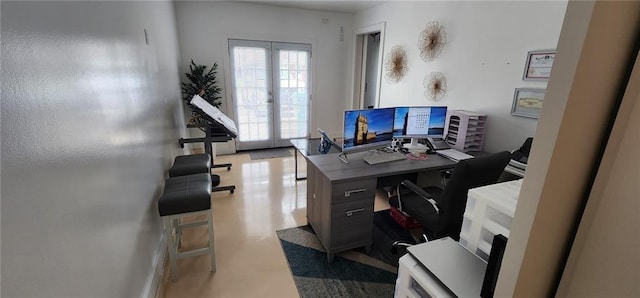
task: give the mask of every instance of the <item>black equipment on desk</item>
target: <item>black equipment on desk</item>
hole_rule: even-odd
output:
[[[450,147],[448,143],[442,138],[426,138],[426,143],[429,148],[434,151],[439,150],[450,149]]]
[[[334,146],[341,151],[341,149],[339,145],[338,145],[333,141],[331,139],[326,133],[326,132],[319,128],[318,129],[318,130],[321,135],[321,140],[318,149],[319,152],[323,154],[327,154],[331,149],[332,146]]]

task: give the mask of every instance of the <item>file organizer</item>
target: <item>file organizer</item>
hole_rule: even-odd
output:
[[[446,142],[453,148],[462,152],[473,152],[482,151],[484,143],[484,139],[486,130],[487,115],[461,110],[451,110],[447,117],[444,134]]]

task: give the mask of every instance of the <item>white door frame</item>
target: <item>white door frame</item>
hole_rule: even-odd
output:
[[[366,69],[367,34],[380,32],[380,47],[378,55],[378,63],[379,67],[376,79],[377,85],[375,89],[370,91],[375,93],[376,108],[380,106],[380,95],[383,66],[383,59],[386,22],[381,22],[356,29],[354,33],[355,50],[354,53],[354,70],[353,93],[353,100],[351,106],[352,109],[362,109],[364,104],[364,84]]]
[[[308,137],[311,118],[312,73],[312,44],[293,42],[284,42],[227,38],[227,44],[230,86],[231,94],[228,98],[232,99],[229,106],[233,112],[234,120],[238,123],[239,116],[239,112],[236,106],[235,82],[236,78],[233,69],[233,52],[232,48],[236,46],[244,46],[266,49],[266,62],[265,66],[267,70],[266,76],[267,100],[268,105],[267,110],[268,134],[270,138],[266,140],[246,141],[240,142],[239,138],[234,139],[237,150],[247,150],[264,148],[285,147],[290,145],[289,139],[283,139],[281,132],[280,97],[280,78],[279,50],[290,50],[305,51],[308,53],[307,62],[307,80],[305,88],[307,92],[306,105],[307,114],[306,133],[304,137]]]

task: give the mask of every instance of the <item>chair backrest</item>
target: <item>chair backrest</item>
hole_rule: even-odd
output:
[[[445,187],[438,203],[441,209],[441,213],[438,220],[439,237],[444,237],[448,236],[457,241],[458,241],[462,225],[463,216],[466,206],[468,189],[496,183],[510,160],[511,153],[507,151],[503,151],[492,155],[459,161]]]

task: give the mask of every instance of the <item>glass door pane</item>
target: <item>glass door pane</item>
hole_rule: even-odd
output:
[[[277,146],[289,146],[289,139],[296,138],[304,138],[309,136],[308,124],[309,120],[310,78],[310,45],[285,43],[273,43],[274,50],[277,54],[274,60],[274,67],[275,71],[274,75],[276,86],[276,119],[280,119],[275,124],[276,139],[275,142]]]
[[[234,88],[233,93],[238,131],[239,131],[237,139],[238,149],[241,150],[273,147],[272,101],[270,92],[271,88],[270,69],[270,42],[230,41],[231,60]]]

